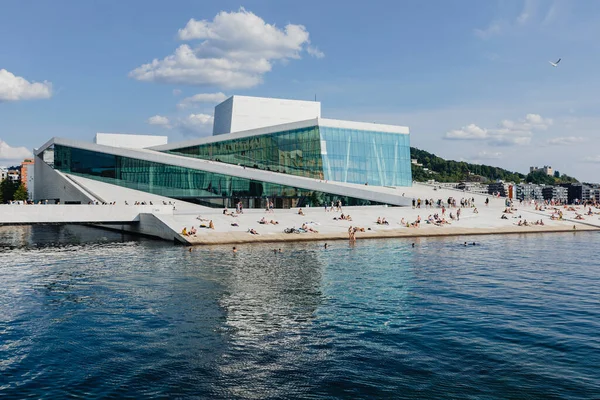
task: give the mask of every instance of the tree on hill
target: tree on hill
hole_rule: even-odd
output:
[[[491,166],[475,164],[459,161],[446,160],[426,151],[411,147],[411,159],[417,159],[423,167],[412,164],[413,179],[416,181],[425,181],[430,179],[434,179],[440,182],[457,182],[467,180],[471,174],[478,175],[492,181],[501,180],[511,182],[520,182],[526,175]],[[422,168],[427,168],[435,173],[430,174]]]
[[[564,174],[557,176],[559,174],[555,174],[552,176],[548,175],[539,169],[538,171],[531,172],[527,175],[526,180],[529,183],[537,184],[554,185],[564,183],[574,183],[578,182],[577,179]]]
[[[552,176],[548,175],[543,171],[539,170],[541,171],[535,171],[531,172],[527,175],[526,180],[529,183],[538,184],[542,184],[551,185],[555,184],[555,178]]]

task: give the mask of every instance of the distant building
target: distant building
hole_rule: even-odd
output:
[[[8,168],[6,167],[0,167],[0,182],[7,178],[8,176]]]
[[[516,198],[519,200],[544,200],[543,186],[534,184],[519,184],[516,188]]]
[[[592,200],[591,196],[593,192],[591,187],[580,183],[571,183],[567,184],[562,184],[559,186],[566,188],[568,192],[568,203],[573,204],[585,202],[589,200]]]
[[[34,176],[34,159],[25,159],[21,164],[21,175],[20,179],[22,184],[27,188],[28,196],[28,200],[33,200]]]
[[[600,186],[598,185],[592,185],[592,186],[590,189],[590,200],[597,202],[600,202]]]
[[[559,186],[553,186],[553,192],[552,199],[559,202],[564,204],[568,203],[568,191],[566,188]]]
[[[20,169],[18,168],[9,168],[7,172],[7,178],[14,182],[19,182],[20,180]]]
[[[565,204],[568,203],[568,189],[560,186],[545,185],[541,185],[541,188],[544,200],[553,201],[557,203]]]
[[[532,166],[530,168],[530,173],[539,171],[543,171],[546,175],[552,176],[554,175],[554,171],[552,167],[550,166],[544,166],[541,168],[540,168]]]
[[[490,183],[488,186],[488,194],[493,194],[491,195],[498,194],[498,192],[500,196],[506,197],[509,192],[509,185],[503,181],[499,181],[499,182]]]

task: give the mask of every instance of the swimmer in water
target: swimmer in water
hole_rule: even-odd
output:
[[[232,250],[234,254],[235,253],[237,252],[237,248],[234,246]]]

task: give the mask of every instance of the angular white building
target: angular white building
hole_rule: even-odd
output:
[[[250,130],[254,129],[312,119],[321,117],[321,102],[243,96],[234,95],[215,107],[213,130],[213,135],[217,135]]]
[[[233,96],[215,107],[214,135],[181,143],[166,144],[166,137],[137,135],[98,134],[94,143],[57,138],[51,139],[35,152],[35,200],[53,199],[71,203],[95,201],[94,189],[85,183],[95,181],[151,194],[213,207],[229,207],[241,201],[246,208],[263,207],[266,201],[272,201],[279,208],[314,206],[340,199],[347,205],[380,204],[404,205],[407,201],[399,196],[375,190],[377,186],[396,187],[412,186],[409,127],[328,119],[322,118],[319,102]]]

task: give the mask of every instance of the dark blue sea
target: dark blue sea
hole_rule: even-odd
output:
[[[360,240],[353,246],[344,241],[323,243],[241,245],[234,255],[230,246],[189,248],[77,226],[0,227],[0,399],[122,398],[297,399],[333,398],[456,399],[600,399],[600,234],[581,232],[451,238]],[[465,239],[478,245],[462,246]]]

